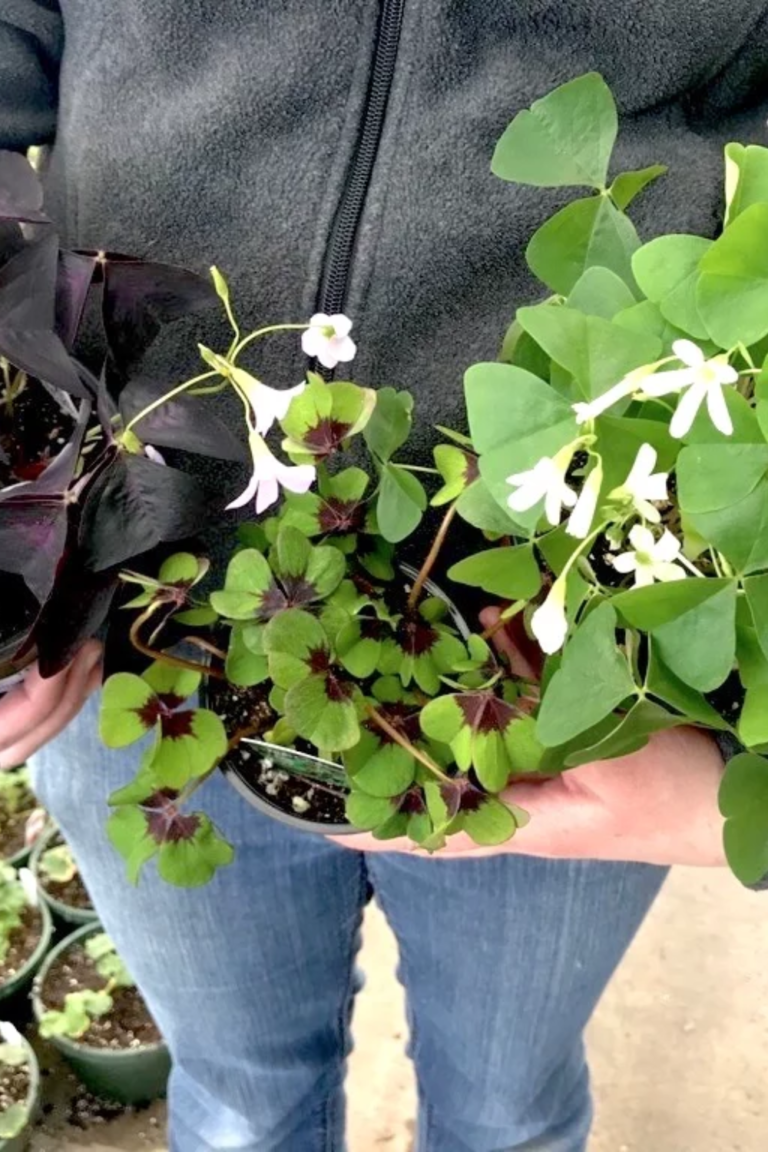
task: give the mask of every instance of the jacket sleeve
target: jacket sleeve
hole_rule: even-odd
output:
[[[55,133],[59,66],[63,47],[63,20],[57,0],[0,0],[0,149],[24,151],[32,145],[50,143]]]

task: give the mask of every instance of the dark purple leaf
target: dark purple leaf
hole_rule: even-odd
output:
[[[246,445],[199,399],[183,396],[156,409],[138,424],[135,431],[142,441],[155,446],[183,450],[228,461],[247,462],[249,458]],[[137,378],[126,386],[120,395],[120,408],[125,424],[167,389],[146,378]]]
[[[192,272],[177,266],[148,262],[115,253],[100,254],[103,272],[103,321],[109,351],[122,372],[126,372],[137,365],[163,325],[189,314],[205,310],[218,302],[212,282]]]
[[[43,202],[43,190],[37,174],[25,158],[20,154],[7,151],[0,151],[0,218],[25,223],[50,223],[49,219],[41,210]]]
[[[74,549],[64,556],[59,566],[54,586],[41,611],[30,637],[29,646],[36,645],[42,676],[48,677],[63,669],[74,657],[84,642],[97,634],[105,621],[118,584],[118,569],[93,572],[88,570],[79,551]]]
[[[44,602],[49,594],[66,541],[70,510],[73,506],[68,497],[68,490],[74,478],[81,446],[90,415],[90,404],[84,401],[81,405],[78,421],[69,442],[37,480],[12,486],[0,491],[0,570],[20,575],[40,602]]]
[[[6,504],[0,506],[0,565],[3,571],[22,576],[30,589],[40,602],[44,601],[53,584],[57,562],[63,552],[67,533],[67,506],[61,499],[47,503],[38,503],[25,506]]]
[[[26,247],[0,268],[0,352],[16,367],[35,377],[80,397],[87,397],[87,392],[64,345],[53,330],[58,246],[55,236],[50,235],[40,242]]]
[[[94,277],[95,261],[93,257],[83,255],[78,252],[59,251],[55,299],[55,330],[67,350],[73,351],[80,326],[88,294]]]
[[[95,571],[115,566],[164,542],[179,540],[196,534],[204,525],[208,517],[208,493],[194,478],[175,469],[155,463],[144,456],[134,455],[115,449],[109,462],[88,490],[82,513],[79,539],[88,565]]]

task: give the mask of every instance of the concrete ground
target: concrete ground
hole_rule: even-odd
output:
[[[671,878],[599,1007],[589,1035],[598,1118],[589,1152],[765,1152],[768,1143],[768,895],[747,894],[728,874],[678,869]],[[394,978],[395,945],[381,914],[374,908],[367,919],[363,963],[369,978],[356,1013],[357,1046],[349,1069],[350,1152],[412,1152],[414,1097],[412,1072],[403,1055],[405,1032],[401,991]],[[54,1113],[32,1144],[33,1152],[163,1152],[161,1105],[141,1114],[95,1124],[82,1131],[58,1127]]]

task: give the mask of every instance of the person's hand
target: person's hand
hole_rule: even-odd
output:
[[[10,768],[22,763],[32,754],[56,736],[79,712],[90,694],[99,688],[101,680],[101,647],[96,641],[89,641],[82,648],[73,662],[62,672],[47,679],[41,678],[37,665],[30,669],[23,682],[0,700],[0,770]]]
[[[449,838],[447,846],[436,853],[434,859],[474,858],[503,853],[515,853],[547,857],[634,861],[657,864],[720,865],[725,863],[717,795],[724,763],[710,735],[687,726],[656,733],[645,748],[630,756],[588,764],[547,781],[514,783],[502,797],[524,809],[532,819],[509,842],[490,848],[479,848],[463,832]],[[337,837],[338,844],[361,851],[420,851],[406,838],[383,842],[368,834]],[[498,649],[509,656],[517,672],[528,676],[536,671],[507,633],[501,632],[494,638]],[[490,609],[481,617],[487,627],[498,619],[498,610]]]

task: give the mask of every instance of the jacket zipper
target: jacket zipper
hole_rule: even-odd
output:
[[[378,151],[396,64],[405,0],[382,0],[370,78],[356,148],[350,164],[348,178],[334,217],[330,232],[317,302],[317,311],[330,315],[343,311],[347,293],[355,242],[375,161]]]

